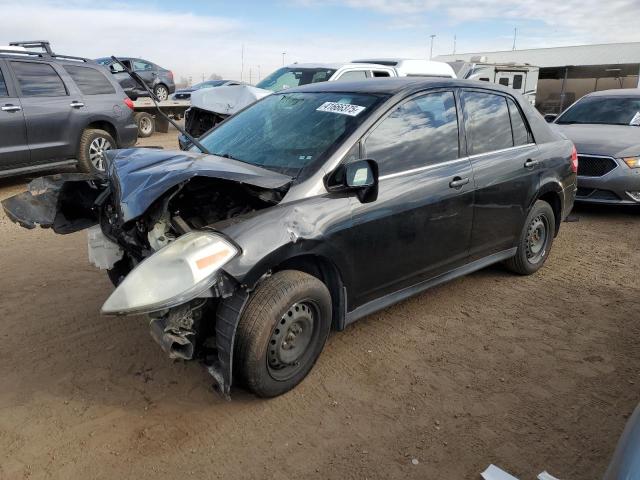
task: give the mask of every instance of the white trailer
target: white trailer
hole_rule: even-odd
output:
[[[515,89],[525,96],[532,105],[535,105],[535,101],[539,71],[539,67],[533,66],[528,64],[508,63],[489,63],[486,56],[480,57],[472,57],[470,62],[462,61],[449,62],[460,79],[476,80],[499,84]]]

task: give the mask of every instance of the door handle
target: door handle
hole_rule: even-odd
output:
[[[85,106],[85,104],[81,102],[73,101],[70,105],[70,107],[75,108],[80,108]]]
[[[458,189],[465,185],[469,183],[469,178],[454,177],[454,178],[449,184],[450,188],[454,188]]]
[[[524,167],[528,169],[531,169],[538,165],[540,162],[539,160],[527,159],[524,164]]]
[[[20,106],[8,104],[1,107],[2,112],[3,111],[10,112],[18,111],[22,110],[21,106]]]

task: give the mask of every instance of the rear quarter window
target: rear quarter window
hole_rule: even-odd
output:
[[[527,127],[522,114],[520,110],[512,99],[507,99],[508,106],[511,120],[513,135],[514,146],[525,145],[532,142],[532,136]]]
[[[66,88],[62,80],[51,65],[44,63],[12,61],[11,64],[21,90],[22,96],[37,97],[45,97],[66,96],[67,92]]]
[[[0,69],[0,97],[7,97],[8,95],[8,91],[7,86],[2,72]]]
[[[64,68],[65,70],[77,85],[82,94],[86,95],[115,94],[115,89],[102,72],[90,67],[84,67],[65,65]]]
[[[512,147],[513,142],[510,117],[506,97],[490,93],[471,91],[462,91],[462,100],[465,122],[465,129],[467,136],[469,154],[475,155]]]

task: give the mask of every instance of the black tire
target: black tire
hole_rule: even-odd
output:
[[[239,377],[248,389],[261,397],[273,397],[289,391],[304,379],[314,365],[324,346],[331,327],[331,296],[326,286],[317,278],[303,272],[292,270],[283,270],[262,281],[251,295],[240,319],[236,334],[235,353],[235,363]]]
[[[80,171],[90,173],[104,170],[104,161],[101,156],[103,151],[117,148],[115,140],[107,131],[99,129],[85,129],[82,134],[80,140],[77,158],[78,162],[77,166]],[[99,145],[103,145],[101,150]]]
[[[144,112],[136,112],[134,115],[134,120],[138,128],[138,136],[141,138],[148,138],[155,133],[155,122],[154,118],[151,114]]]
[[[548,257],[555,235],[555,215],[551,206],[546,202],[541,200],[537,200],[529,212],[519,239],[517,251],[515,256],[504,262],[507,268],[516,273],[522,275],[529,275],[534,273],[542,267]]]
[[[169,97],[169,90],[167,86],[163,84],[159,84],[154,87],[153,92],[156,97],[159,101],[163,101],[168,99]]]

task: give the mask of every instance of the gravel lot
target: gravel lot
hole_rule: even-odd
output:
[[[230,403],[214,394],[209,376],[199,364],[170,362],[151,339],[144,318],[101,318],[98,311],[112,288],[106,276],[87,264],[85,233],[60,236],[46,230],[24,231],[0,214],[1,272],[0,293],[0,479],[43,478],[74,479],[217,478],[408,478],[451,479],[474,478],[491,462],[523,478],[533,478],[543,469],[563,479],[600,479],[628,416],[640,398],[640,298],[638,294],[640,210],[577,208],[578,222],[563,224],[546,267],[532,277],[515,277],[497,266],[446,284],[360,321],[341,333],[333,334],[311,376],[291,393],[266,402],[235,388]],[[0,199],[21,191],[29,177],[0,180]],[[175,144],[176,132],[147,138],[144,144],[170,146]]]

